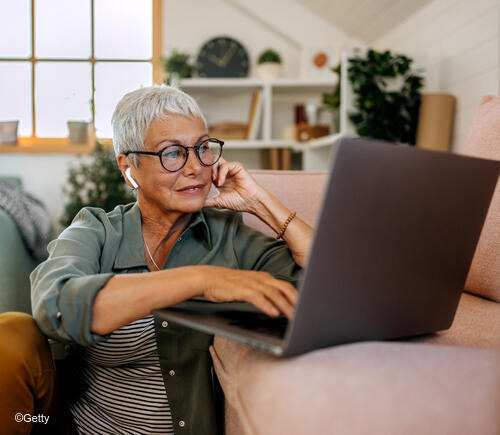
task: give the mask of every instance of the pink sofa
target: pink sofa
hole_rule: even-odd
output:
[[[498,183],[485,223],[453,325],[448,331],[410,340],[393,342],[364,342],[331,347],[288,359],[279,359],[251,348],[217,336],[211,351],[216,371],[226,397],[226,435],[361,434],[500,434],[500,187]],[[327,173],[312,173],[273,171],[254,171],[256,179],[313,226]],[[467,137],[464,153],[500,160],[500,97],[485,97],[478,108]],[[267,233],[267,228],[255,218],[245,216],[247,223]]]

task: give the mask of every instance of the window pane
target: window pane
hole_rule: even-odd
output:
[[[31,54],[31,23],[30,6],[31,2],[28,0],[0,0],[0,57],[29,57]]]
[[[31,63],[27,62],[0,62],[0,98],[0,120],[19,120],[20,122],[18,129],[19,136],[31,136],[32,132],[32,119],[31,115],[32,111],[31,84]]]
[[[98,137],[112,137],[111,118],[116,105],[121,97],[126,93],[136,89],[142,86],[148,86],[152,85],[152,65],[148,62],[121,62],[117,63],[107,62],[100,62],[95,64],[95,97],[96,119],[96,133]]]
[[[36,0],[35,5],[35,55],[38,57],[61,58],[89,58],[91,54],[90,4],[90,0]]]
[[[36,134],[40,137],[67,137],[68,134],[66,120],[72,120],[91,121],[91,64],[87,62],[40,62],[36,64],[35,75],[36,84],[35,88],[36,92]]]
[[[95,0],[94,4],[95,10],[95,57],[109,59],[150,59],[152,55],[152,0]]]

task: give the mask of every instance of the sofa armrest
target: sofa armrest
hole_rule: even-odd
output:
[[[13,311],[21,311],[31,314],[31,300],[29,275],[36,265],[36,261],[32,258],[27,249],[15,223],[7,212],[0,207],[0,312]]]

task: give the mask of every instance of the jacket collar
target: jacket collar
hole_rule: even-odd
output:
[[[137,267],[148,267],[144,253],[144,245],[142,236],[141,217],[141,212],[137,201],[133,206],[124,212],[122,221],[123,225],[122,240],[114,262],[114,269],[125,269]],[[183,238],[188,231],[192,230],[193,234],[211,250],[212,245],[210,232],[203,209],[193,213],[182,235]]]

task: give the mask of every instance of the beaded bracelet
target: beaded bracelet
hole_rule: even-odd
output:
[[[281,239],[284,234],[288,225],[291,221],[296,215],[296,213],[294,210],[288,217],[284,223],[282,228],[278,234],[277,233],[276,239]]]

